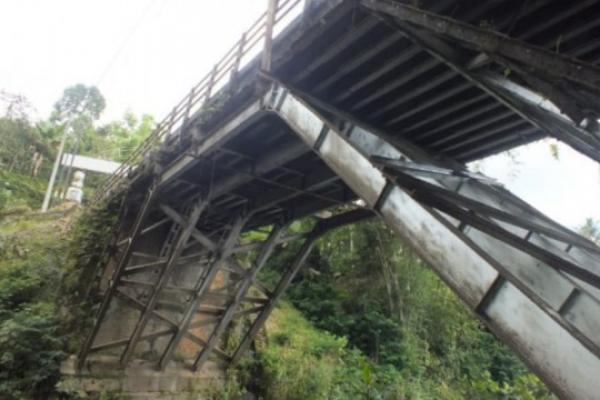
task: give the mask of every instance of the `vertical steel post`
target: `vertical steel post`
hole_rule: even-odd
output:
[[[246,220],[245,218],[239,217],[234,223],[225,241],[219,250],[219,254],[217,254],[215,259],[206,269],[194,290],[194,294],[188,305],[182,318],[177,331],[167,346],[159,363],[161,369],[164,369],[168,363],[174,351],[183,337],[184,337],[200,303],[206,292],[208,292],[213,281],[220,269],[221,265],[231,254]]]
[[[112,281],[104,297],[98,313],[96,321],[92,331],[85,342],[79,355],[78,366],[81,369],[98,332],[101,324],[108,310],[111,300],[116,292],[119,281],[122,273],[131,258],[132,251],[141,233],[143,224],[151,208],[154,199],[158,191],[157,187],[152,185],[137,216],[130,236],[127,241],[126,247],[123,252],[122,256],[113,274]]]
[[[212,94],[213,87],[215,83],[216,77],[218,70],[218,64],[215,64],[210,74],[209,80],[207,84],[207,87],[205,95],[204,104],[207,104]]]
[[[135,327],[130,340],[123,353],[121,359],[121,365],[125,366],[132,355],[143,331],[155,307],[162,289],[166,284],[175,266],[180,255],[188,241],[202,212],[206,208],[208,201],[204,199],[200,199],[194,206],[188,219],[185,223],[187,224],[181,231],[174,246],[171,251],[166,265],[163,269],[150,297],[146,305],[145,310],[142,314]]]
[[[197,357],[193,365],[194,370],[201,368],[208,358],[227,327],[228,327],[243,299],[262,268],[270,256],[276,245],[283,230],[281,226],[275,226],[272,231],[268,239],[261,249],[257,259],[251,268],[242,279],[242,281],[232,301],[227,308],[219,322],[217,323],[206,344]]]
[[[237,89],[238,83],[239,70],[241,63],[241,59],[243,58],[246,39],[246,32],[244,32],[238,44],[238,47],[235,59],[230,76],[231,87],[232,87],[234,91]]]
[[[261,63],[261,69],[266,72],[270,72],[272,65],[272,55],[273,33],[273,29],[275,21],[278,5],[278,0],[268,0],[268,4],[267,17],[265,31],[265,38],[263,51]]]
[[[291,265],[283,275],[268,302],[263,308],[244,337],[234,353],[231,360],[231,366],[236,365],[247,350],[257,334],[262,327],[286,289],[302,266],[312,250],[316,241],[321,236],[317,233],[312,233],[306,239]]]

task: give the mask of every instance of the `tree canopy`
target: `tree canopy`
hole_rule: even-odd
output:
[[[64,91],[62,97],[55,103],[53,113],[51,119],[58,121],[67,121],[81,118],[85,118],[91,121],[97,120],[105,109],[106,103],[104,98],[97,87],[93,86],[88,86],[80,83],[67,87]]]

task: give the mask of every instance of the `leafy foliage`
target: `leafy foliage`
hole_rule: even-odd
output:
[[[42,202],[44,190],[44,183],[42,180],[18,173],[10,173],[4,170],[0,170],[0,216],[7,213],[14,212],[20,209],[28,210],[38,208]]]
[[[96,208],[87,208],[77,219],[72,228],[69,245],[69,258],[64,267],[63,278],[60,284],[60,292],[61,296],[59,302],[63,311],[62,320],[62,332],[69,338],[67,349],[72,352],[76,352],[80,343],[82,332],[85,332],[94,315],[92,307],[98,304],[94,289],[98,282],[94,277],[98,276],[98,270],[105,266],[111,254],[110,246],[118,216],[118,207],[121,200],[117,197],[109,204],[102,205]]]
[[[60,222],[56,222],[56,216],[48,217],[34,214],[23,216],[4,222],[0,228],[3,234],[0,238],[0,399],[46,398],[59,376],[59,365],[64,356],[63,349],[63,340],[59,334],[60,323],[56,313],[56,291],[62,276],[61,269],[66,257],[66,243],[60,239]]]
[[[106,103],[104,98],[96,86],[89,86],[79,83],[65,89],[62,96],[55,104],[52,119],[59,121],[72,121],[84,119],[88,121],[97,120],[105,108]]]
[[[587,218],[585,222],[579,229],[580,234],[598,244],[600,244],[600,221],[592,218]]]
[[[31,117],[31,108],[25,97],[0,91],[0,108],[5,112],[0,117],[0,170],[11,173],[17,172],[24,176],[38,177],[47,182],[63,136],[66,135],[65,150],[67,152],[116,161],[124,161],[143,141],[154,130],[155,122],[151,115],[142,115],[139,119],[130,112],[125,113],[122,120],[114,121],[99,126],[97,121],[106,105],[102,95],[96,87],[77,84],[65,89],[63,95],[56,103],[49,119],[34,123]],[[59,193],[64,193],[70,180],[70,169],[61,165],[55,187]],[[105,176],[93,173],[87,173],[85,189],[87,198],[91,189],[95,189]],[[0,178],[0,207],[6,204],[10,198],[20,198],[11,194],[11,190]],[[39,203],[33,208],[41,206],[41,197]]]
[[[372,386],[368,382],[385,380],[388,386],[395,387],[392,396],[375,387],[366,398],[437,398],[456,399],[469,398],[492,399],[515,398],[552,398],[548,391],[507,348],[495,339],[492,334],[473,317],[453,293],[407,248],[378,220],[343,228],[331,233],[321,240],[306,264],[304,271],[287,292],[290,300],[316,327],[346,339],[348,347],[344,352],[364,354],[372,371],[345,371],[351,377],[353,373],[363,378],[355,380],[363,391]],[[269,376],[284,377],[288,367],[276,361],[290,351],[286,348],[279,353],[271,348],[274,344],[269,343],[266,352],[258,357]],[[276,254],[263,278],[274,281],[279,265],[288,265],[296,249],[292,245]],[[299,328],[295,327],[275,335],[275,342],[286,346],[290,339],[282,340]],[[303,360],[292,361],[298,375]],[[307,390],[315,391],[308,378]],[[329,389],[334,384],[320,382]],[[319,372],[318,376],[327,377],[326,372]],[[361,361],[355,361],[350,365],[360,365]],[[319,346],[317,338],[311,345]],[[314,366],[317,361],[312,360],[308,363]]]
[[[394,399],[400,396],[400,378],[399,372],[391,368],[375,365],[359,351],[347,348],[347,339],[314,328],[300,313],[287,303],[274,312],[268,323],[266,337],[257,346],[257,355],[255,361],[244,366],[252,371],[250,375],[254,381],[255,391],[265,399],[338,399],[359,398],[370,399],[387,398]]]

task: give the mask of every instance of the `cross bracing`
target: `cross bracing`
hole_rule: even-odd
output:
[[[188,361],[190,368],[200,368],[209,358],[228,363],[238,362],[319,237],[336,226],[377,215],[410,244],[498,337],[506,341],[554,391],[566,397],[590,398],[599,391],[594,378],[599,372],[599,247],[553,221],[488,178],[468,171],[464,163],[550,135],[598,161],[597,109],[594,96],[598,85],[597,44],[590,35],[599,20],[588,17],[600,10],[596,2],[529,1],[511,9],[490,1],[468,9],[453,1],[423,2],[420,9],[398,2],[379,0],[314,2],[309,2],[302,15],[279,33],[263,54],[233,74],[230,82],[204,96],[206,104],[219,105],[208,115],[188,110],[182,123],[174,123],[147,160],[130,162],[128,177],[117,175],[103,196],[127,189],[129,211],[117,242],[121,245],[95,326],[80,356],[81,367],[90,353],[118,350],[123,364],[149,346],[161,349],[156,366],[165,368],[182,344],[193,343],[197,351]],[[286,268],[277,287],[268,287],[256,279],[263,264],[279,243],[304,240],[295,262]],[[229,354],[219,345],[228,326],[241,315],[254,317],[237,350]],[[289,223],[326,209],[349,209],[353,211],[320,220],[313,232],[286,233]],[[137,323],[121,337],[104,340],[122,306],[137,312]],[[244,232],[266,228],[270,237],[262,243],[243,243]],[[252,264],[241,266],[235,256],[252,250],[256,256]],[[558,31],[562,33],[561,52],[552,47]]]

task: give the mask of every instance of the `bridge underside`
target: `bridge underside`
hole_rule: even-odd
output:
[[[556,393],[568,398],[594,398],[600,391],[600,248],[549,219],[490,179],[467,171],[465,163],[551,134],[598,161],[600,145],[595,123],[600,110],[595,102],[600,74],[594,64],[599,53],[596,40],[584,40],[600,18],[577,24],[570,20],[600,9],[596,2],[526,2],[511,12],[492,1],[467,10],[452,1],[425,2],[423,8],[440,14],[430,14],[395,2],[365,0],[361,2],[316,1],[275,40],[272,75],[260,75],[255,61],[230,84],[220,91],[219,108],[208,117],[200,112],[175,130],[149,165],[140,165],[131,178],[116,258],[105,270],[104,295],[96,323],[79,357],[81,368],[92,353],[107,352],[119,356],[122,365],[151,351],[162,369],[175,359],[197,370],[210,359],[227,364],[238,362],[319,238],[334,228],[378,215],[415,249],[496,335],[509,344]],[[283,267],[278,285],[269,288],[258,280],[258,274],[278,244],[301,240],[300,250],[291,265]],[[234,351],[227,352],[222,343],[228,327],[239,316],[251,316]],[[317,222],[310,232],[292,232],[289,225],[298,219],[317,215]],[[499,30],[516,38],[490,36],[491,30],[464,24],[492,20]],[[564,57],[544,51],[554,45],[558,23],[569,28],[561,31]],[[534,56],[515,59],[513,48]],[[265,239],[253,243],[259,230]],[[328,209],[333,216],[324,218],[322,212]]]

